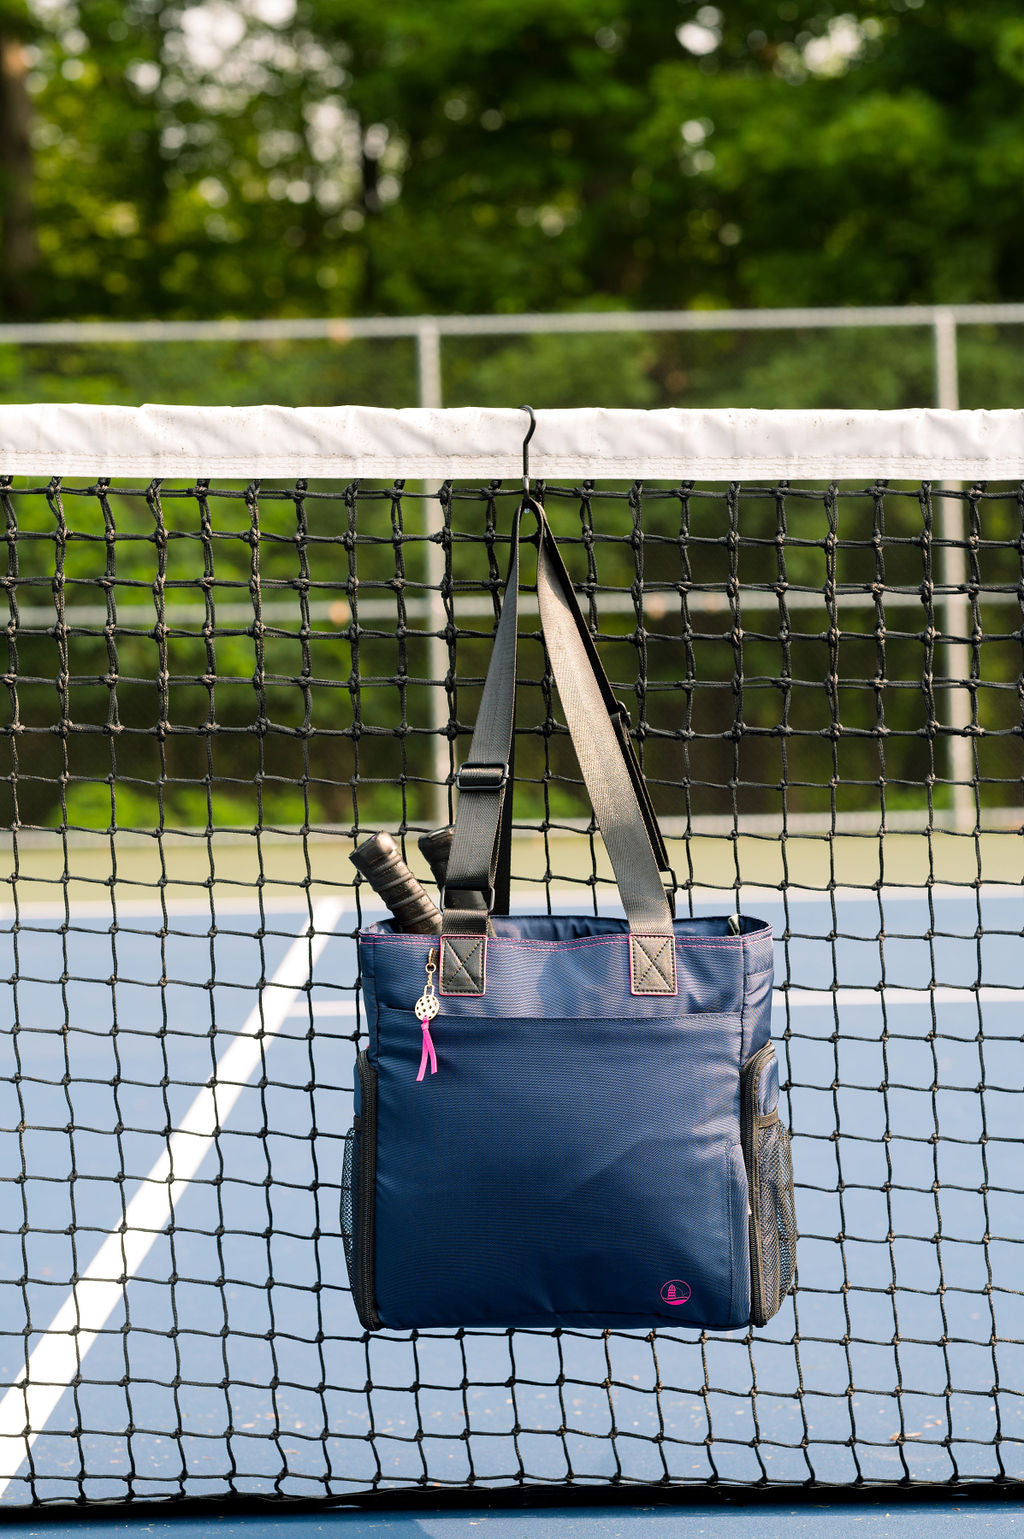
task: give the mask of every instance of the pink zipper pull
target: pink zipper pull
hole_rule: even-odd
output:
[[[425,1015],[421,1021],[423,1034],[421,1058],[416,1082],[422,1081],[425,1076],[427,1064],[429,1060],[431,1074],[437,1073],[437,1062],[436,1053],[430,1032],[429,1017]]]
[[[426,983],[424,992],[416,1002],[415,1011],[421,1025],[423,1034],[421,1055],[417,1083],[424,1079],[429,1061],[431,1075],[437,1072],[437,1057],[430,1031],[430,1022],[437,1016],[439,1009],[439,1001],[434,990],[433,975],[436,970],[438,953],[436,949],[430,949],[426,964]]]

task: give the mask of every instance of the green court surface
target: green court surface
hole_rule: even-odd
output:
[[[987,882],[1024,882],[1024,844],[1012,827],[975,836],[937,828],[924,838],[920,828],[877,834],[877,820],[854,832],[833,834],[825,821],[817,829],[792,831],[782,843],[775,820],[761,833],[745,833],[726,843],[719,828],[682,839],[666,829],[666,841],[674,868],[697,888],[728,889],[738,868],[746,885],[824,890],[830,881],[868,889],[882,878],[906,887],[963,882],[966,863],[979,862]],[[356,840],[347,830],[308,838],[285,832],[261,833],[259,846],[251,833],[217,830],[208,838],[173,830],[162,833],[159,850],[166,896],[201,900],[207,895],[211,851],[217,862],[218,896],[233,893],[251,897],[258,881],[267,897],[283,896],[295,903],[303,889],[308,859],[313,892],[333,889]],[[93,900],[104,895],[110,878],[110,843],[106,835],[36,830],[19,838],[19,888],[22,902],[52,900],[66,889],[69,900]],[[519,903],[526,908],[535,899],[548,861],[563,883],[585,883],[595,863],[601,882],[610,883],[611,869],[603,848],[573,832],[551,832],[546,837],[517,830],[514,872]],[[152,835],[118,833],[117,889],[121,901],[152,898],[155,839]],[[411,867],[421,880],[431,880],[412,838],[407,851]],[[0,844],[3,867],[10,868],[11,853]]]

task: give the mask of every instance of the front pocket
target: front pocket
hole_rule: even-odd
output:
[[[748,1179],[750,1212],[751,1321],[759,1327],[775,1316],[793,1282],[797,1236],[790,1138],[778,1115],[778,1070],[771,1042],[755,1054],[743,1068],[741,1083],[741,1134]]]
[[[360,1108],[345,1139],[341,1199],[341,1231],[352,1296],[360,1323],[368,1330],[377,1330],[381,1324],[375,1304],[375,1212],[377,1113],[376,1074],[364,1050],[356,1056]]]
[[[737,1098],[741,1023],[738,1013],[645,1019],[641,1034],[612,1009],[585,1023],[569,1017],[466,1016],[463,1001],[451,1000],[434,1021],[439,1073],[417,1083],[421,1033],[412,1010],[378,1010],[375,1064],[378,1081],[376,1240],[376,1308],[387,1328],[646,1327],[656,1324],[733,1330],[749,1321],[749,1274],[746,1240],[747,1180],[739,1146]]]

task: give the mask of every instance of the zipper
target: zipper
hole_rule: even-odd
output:
[[[356,1065],[360,1085],[361,1113],[357,1120],[359,1129],[359,1149],[356,1262],[357,1285],[354,1299],[360,1323],[368,1330],[380,1329],[381,1322],[376,1310],[374,1264],[377,1145],[376,1112],[376,1075],[367,1053],[364,1049],[357,1056]]]

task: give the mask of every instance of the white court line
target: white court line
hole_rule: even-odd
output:
[[[793,989],[789,991],[778,989],[773,992],[773,1008],[782,1011],[788,994],[790,1008],[832,1006],[870,1006],[885,1003],[886,1007],[926,1004],[933,1000],[937,1004],[970,1004],[976,999],[982,1003],[1001,1003],[1021,1005],[1024,1001],[1024,988],[989,986],[973,989],[967,987],[941,986],[933,990],[906,988],[888,984],[884,991],[878,989],[849,987],[836,990]],[[353,1001],[319,1003],[314,1002],[312,1007],[313,1017],[355,1017],[357,1012]],[[289,1017],[308,1018],[309,1007],[304,1003],[288,1010]]]
[[[1024,1000],[1024,988],[985,986],[975,989],[968,986],[941,986],[934,989],[904,988],[897,985],[887,985],[885,989],[848,987],[835,990],[813,990],[809,989],[775,990],[773,994],[773,1007],[779,1010],[784,1010],[787,996],[791,1007],[819,1006],[859,1006],[885,1003],[886,1007],[920,1004],[970,1004],[976,1000],[985,1003],[1013,1003],[1019,1006]]]
[[[314,1017],[356,1017],[356,1005],[354,1000],[312,1002],[312,1013]],[[286,1012],[289,1017],[309,1018],[310,1006],[304,1002],[293,1006]]]
[[[770,997],[774,1010],[784,1010],[788,992],[791,1010],[809,1005],[832,1008],[833,1002],[837,1005],[880,1005],[883,999],[887,1010],[892,1010],[893,1005],[926,1005],[934,1000],[937,1005],[970,1005],[975,998],[984,1005],[1021,1005],[1024,1001],[1024,988],[1000,988],[994,984],[977,988],[946,986],[939,988],[899,988],[898,983],[887,983],[884,988],[806,988],[776,989]],[[356,1003],[350,999],[339,999],[321,1003],[313,1002],[313,1016],[356,1016]],[[288,1016],[310,1017],[310,1007],[303,1003],[288,1010]]]
[[[756,913],[756,903],[829,904],[829,889],[792,886],[784,892],[777,885],[745,882],[741,885],[739,899],[741,913]],[[879,892],[873,887],[838,886],[833,890],[837,904],[870,902],[888,904],[908,901],[925,902],[929,889],[922,885],[885,885]],[[1019,883],[992,880],[982,882],[978,888],[947,883],[935,883],[930,890],[935,901],[975,900],[975,893],[989,900],[1022,898],[1022,889]],[[721,914],[735,911],[736,888],[695,887],[692,894],[695,907]],[[555,912],[583,913],[584,888],[582,883],[578,888],[552,889],[551,904]],[[512,888],[512,913],[542,913],[544,906],[538,900],[543,885],[538,883],[534,888]],[[611,899],[611,883],[606,883],[609,901],[601,905],[601,917],[622,917],[622,910]],[[677,894],[678,918],[687,918],[687,893],[681,889]]]
[[[270,915],[290,915],[308,912],[307,900],[302,896],[265,899],[262,905],[255,899],[230,896],[215,898],[213,906],[209,899],[171,898],[164,905],[157,900],[141,899],[117,899],[118,921],[141,918],[161,918],[165,910],[169,917],[201,917],[212,918],[216,915],[259,916],[261,912]],[[23,923],[50,918],[64,919],[65,906],[62,901],[25,899],[19,905],[17,913]],[[114,915],[110,899],[72,898],[68,905],[72,921],[95,918],[110,921]],[[7,900],[0,904],[0,923],[13,924],[16,917],[15,906]]]
[[[341,898],[321,898],[313,907],[314,936],[297,935],[237,1037],[220,1058],[215,1069],[126,1208],[123,1226],[109,1235],[60,1308],[0,1403],[0,1499],[41,1432],[93,1344],[124,1296],[126,1284],[136,1274],[192,1180],[250,1078],[260,1066],[264,1043],[279,1030],[346,908]]]
[[[1021,1005],[1024,1001],[1024,989],[1007,986],[983,986],[977,989],[966,986],[939,986],[933,990],[887,985],[884,990],[862,987],[842,987],[836,990],[793,989],[789,990],[777,989],[773,991],[773,1007],[784,1010],[787,994],[791,1008],[828,1005],[859,1006],[880,1004],[884,1000],[887,1007],[926,1004],[933,1000],[937,1004],[968,1004],[976,999],[983,1003],[1004,1003]],[[356,1006],[354,1000],[312,1002],[313,1017],[356,1017]],[[307,1018],[310,1006],[301,1002],[287,1011],[289,1017]]]

